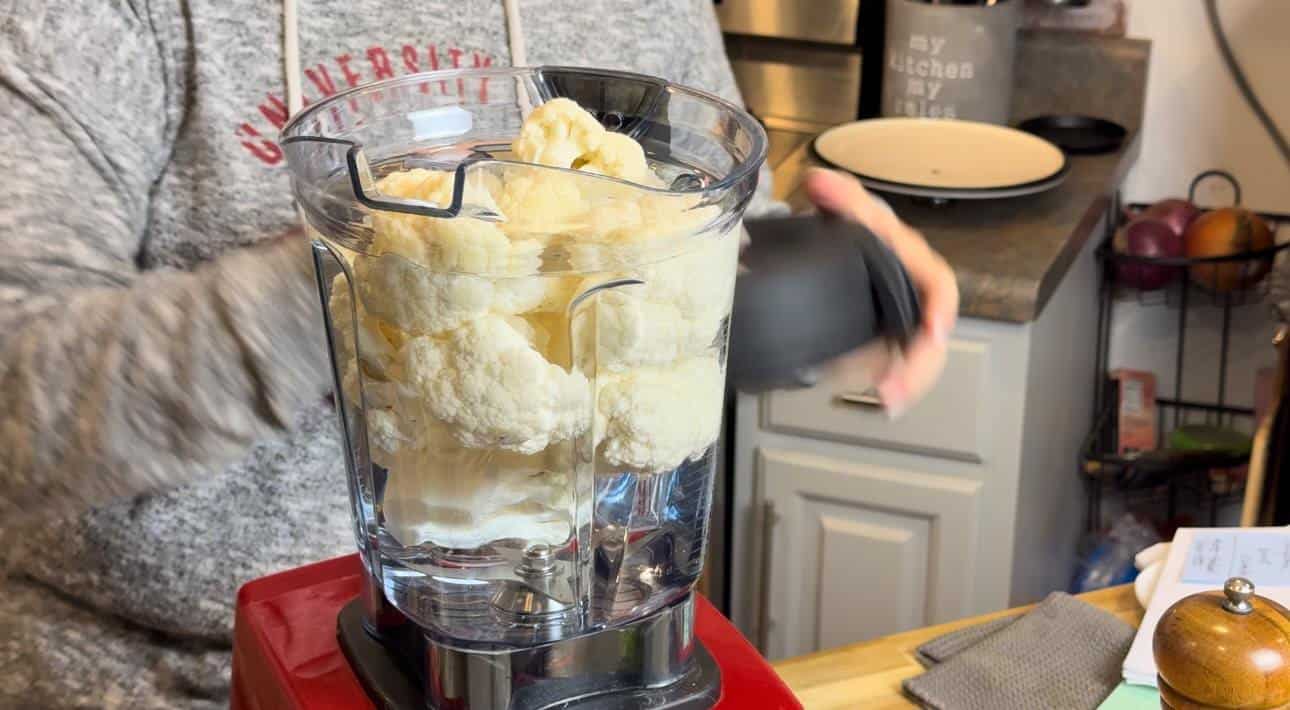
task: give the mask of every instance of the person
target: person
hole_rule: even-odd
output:
[[[122,2],[15,0],[0,28],[0,160],[8,193],[0,203],[0,227],[8,255],[0,264],[0,647],[0,707],[212,708],[227,705],[234,595],[241,582],[266,574],[354,550],[335,416],[324,401],[330,382],[309,248],[298,229],[277,132],[292,111],[359,83],[436,68],[554,64],[596,66],[653,74],[739,100],[710,1],[672,0],[627,4],[614,0],[426,0],[409,4],[374,0],[182,1]],[[847,177],[821,171],[810,176],[807,189],[820,207],[865,223],[892,245],[922,290],[928,322],[905,358],[884,377],[879,388],[891,407],[902,407],[928,387],[938,372],[958,305],[952,272],[924,241]],[[750,216],[773,210],[765,184]]]

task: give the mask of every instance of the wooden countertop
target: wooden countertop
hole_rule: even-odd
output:
[[[1026,606],[902,633],[883,638],[776,662],[774,668],[808,710],[825,710],[862,707],[873,710],[917,707],[902,694],[901,681],[922,672],[923,668],[915,658],[914,651],[919,645],[942,634],[996,618],[1024,613],[1032,607]],[[1080,599],[1112,613],[1136,627],[1141,621],[1143,611],[1134,597],[1132,585],[1124,585],[1079,595]]]

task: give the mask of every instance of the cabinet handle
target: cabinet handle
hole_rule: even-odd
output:
[[[761,530],[762,535],[761,546],[761,562],[759,588],[759,605],[757,629],[757,648],[763,655],[767,655],[768,638],[771,625],[770,612],[771,566],[773,538],[773,528],[779,520],[772,501],[767,500],[762,503]]]
[[[874,409],[879,409],[883,408],[883,403],[875,388],[870,388],[860,392],[845,392],[838,395],[837,399],[846,404],[855,405],[859,407]]]

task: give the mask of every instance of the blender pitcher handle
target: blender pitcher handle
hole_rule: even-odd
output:
[[[591,394],[587,429],[573,440],[575,530],[579,531],[577,551],[579,559],[575,567],[579,570],[575,593],[580,603],[589,602],[591,593],[590,569],[592,561],[588,556],[593,548],[590,540],[583,538],[590,526],[575,517],[584,510],[591,511],[591,506],[582,505],[583,500],[593,501],[596,476],[596,453],[597,436],[596,427],[598,352],[597,321],[595,316],[597,296],[607,291],[627,286],[640,286],[645,282],[631,277],[607,281],[584,290],[573,298],[568,306],[569,326],[569,366],[571,371],[580,373],[587,379]],[[627,549],[630,521],[623,520],[617,525],[609,525],[601,533],[602,537],[612,537],[617,539],[601,539],[601,548],[622,551]],[[623,561],[622,554],[608,556],[604,562],[613,568],[604,574],[604,578],[615,582],[621,578],[617,572]]]

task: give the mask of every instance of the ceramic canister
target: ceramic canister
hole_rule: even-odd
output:
[[[887,0],[885,51],[882,91],[882,115],[939,118],[953,118],[1003,124],[1009,121],[1017,30],[1020,18],[1022,0],[980,0],[975,4],[932,2],[928,0]]]

